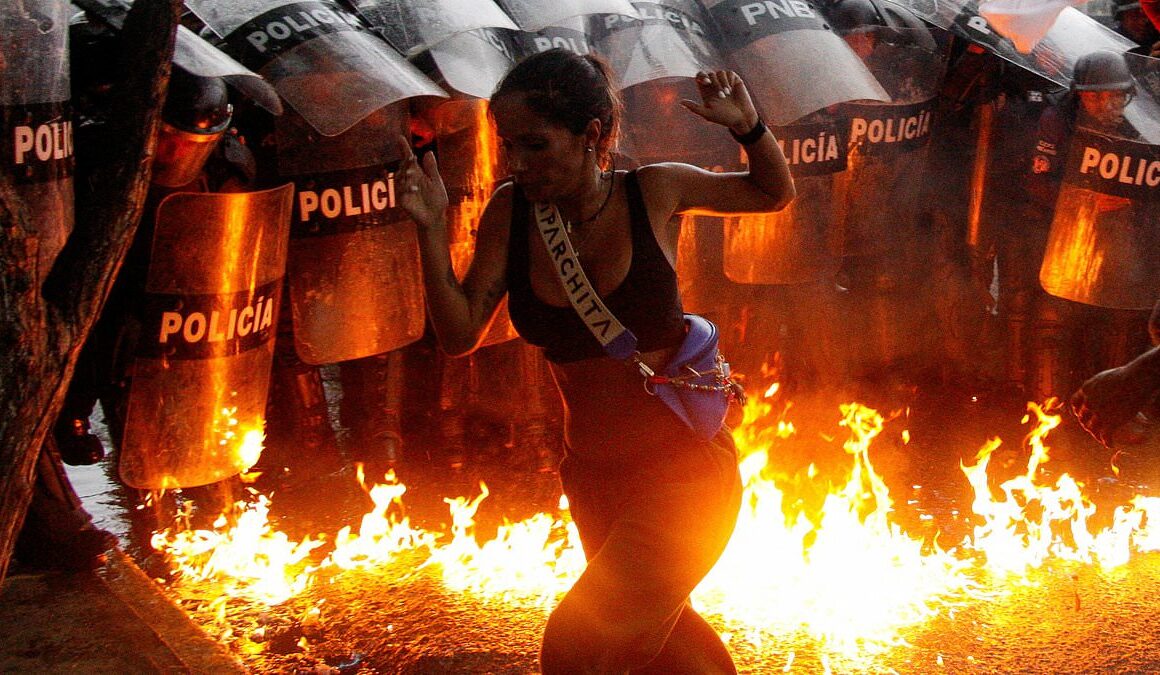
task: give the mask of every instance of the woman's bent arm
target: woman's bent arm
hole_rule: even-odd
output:
[[[773,212],[782,209],[797,195],[787,162],[774,135],[764,127],[743,80],[731,70],[697,74],[696,81],[703,102],[681,101],[684,107],[708,121],[726,127],[740,141],[744,141],[749,163],[748,172],[716,173],[681,163],[665,163],[653,165],[642,171],[642,180],[649,182],[649,190],[675,212],[721,214]]]
[[[398,170],[400,203],[417,225],[426,302],[436,336],[443,350],[452,355],[467,354],[478,345],[506,290],[507,224],[495,214],[502,209],[495,198],[489,203],[479,226],[475,254],[463,282],[458,281],[452,265],[446,224],[447,196],[434,156],[428,153],[420,164],[411,152],[406,139],[399,139],[405,157]],[[510,195],[504,194],[497,201],[506,202],[510,214]]]

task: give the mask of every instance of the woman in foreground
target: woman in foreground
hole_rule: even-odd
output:
[[[610,166],[620,115],[618,98],[606,64],[598,58],[552,49],[523,59],[499,84],[489,104],[512,180],[497,187],[480,221],[474,259],[461,284],[452,270],[445,221],[448,198],[432,154],[416,160],[404,138],[399,140],[404,159],[396,177],[400,202],[418,226],[428,308],[438,340],[447,353],[464,355],[476,347],[506,292],[512,320],[522,338],[543,349],[565,404],[565,456],[560,466],[561,481],[588,560],[587,569],[551,614],[543,638],[541,665],[543,673],[736,672],[730,655],[713,629],[689,607],[688,596],[719,558],[735,526],[741,491],[735,447],[725,427],[709,442],[697,437],[666,405],[645,390],[640,372],[628,362],[608,356],[571,304],[532,214],[535,202],[556,205],[586,275],[613,315],[636,335],[641,360],[658,372],[684,340],[685,327],[674,267],[681,215],[767,212],[782,209],[794,196],[793,182],[777,142],[763,124],[742,80],[729,70],[697,74],[696,81],[702,102],[681,101],[691,112],[732,132],[749,154],[749,172],[715,174],[684,163],[658,163],[623,172]]]

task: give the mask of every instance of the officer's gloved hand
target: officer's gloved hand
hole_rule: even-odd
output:
[[[1072,397],[1071,407],[1081,426],[1106,447],[1111,448],[1117,431],[1132,421],[1141,421],[1140,414],[1146,411],[1152,411],[1160,393],[1155,384],[1156,374],[1150,371],[1155,362],[1149,358],[1160,354],[1160,349],[1154,348],[1151,352],[1127,364],[1100,372],[1088,379]]]

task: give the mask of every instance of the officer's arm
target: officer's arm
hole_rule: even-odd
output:
[[[1160,347],[1154,347],[1125,365],[1103,371],[1088,379],[1073,396],[1071,403],[1073,411],[1083,427],[1106,446],[1111,447],[1114,432],[1160,395]]]

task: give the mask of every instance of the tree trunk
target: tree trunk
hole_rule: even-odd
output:
[[[94,324],[138,225],[148,187],[152,148],[166,88],[181,0],[136,0],[123,28],[121,61],[113,66],[121,73],[112,96],[109,130],[115,151],[91,162],[77,162],[75,227],[41,290],[37,288],[35,259],[38,243],[30,230],[27,210],[8,175],[0,175],[0,324],[0,582],[5,578],[13,549],[29,503],[36,462],[44,437],[60,408],[81,346]],[[95,167],[90,173],[81,170],[86,164]],[[78,156],[87,149],[76,148]]]

